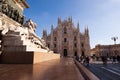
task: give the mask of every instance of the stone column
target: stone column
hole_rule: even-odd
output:
[[[80,56],[81,56],[81,44],[80,35],[80,31],[79,24],[78,22],[77,29],[77,55]]]
[[[53,33],[54,29],[53,28],[53,24],[51,27],[51,39],[50,44],[50,48],[52,51],[54,47],[53,42]]]

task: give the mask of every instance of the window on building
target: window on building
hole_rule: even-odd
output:
[[[80,56],[85,56],[84,50],[83,52],[82,50],[82,55]]]
[[[75,42],[74,47],[77,47],[77,44]]]
[[[75,35],[74,40],[75,42],[77,40]]]
[[[55,42],[57,40],[55,36],[54,39]]]
[[[77,51],[75,51],[74,54],[74,56],[78,56]]]
[[[84,45],[85,44],[81,43],[81,47],[84,47]]]
[[[64,28],[64,34],[67,34],[67,30],[68,29]]]
[[[50,44],[48,44],[48,48],[50,48]]]
[[[56,44],[54,44],[54,48],[56,48]]]
[[[64,38],[64,42],[67,42],[67,38]]]

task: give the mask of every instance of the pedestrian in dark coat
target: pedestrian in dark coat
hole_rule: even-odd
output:
[[[120,63],[120,56],[118,54],[117,57],[117,62]]]

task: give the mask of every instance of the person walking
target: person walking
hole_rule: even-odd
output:
[[[118,54],[117,57],[117,62],[120,63],[120,56]]]
[[[116,63],[116,56],[113,56],[112,58],[112,62],[113,64]]]
[[[88,55],[86,58],[86,62],[88,66],[89,64],[90,59]]]

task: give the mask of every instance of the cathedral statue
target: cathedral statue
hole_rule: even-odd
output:
[[[21,16],[23,17],[19,16],[18,18],[18,22],[21,24],[25,23],[24,22],[25,16]]]

